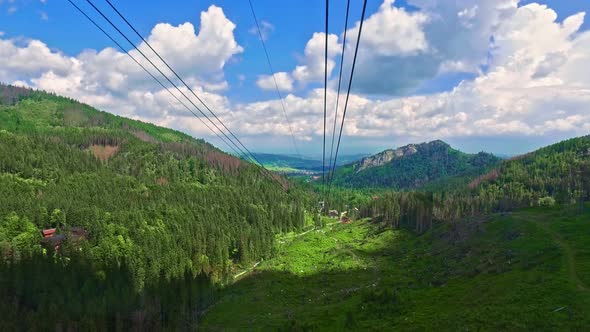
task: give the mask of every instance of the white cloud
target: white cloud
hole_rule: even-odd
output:
[[[267,90],[275,90],[275,79],[276,81],[276,85],[280,91],[293,91],[293,80],[289,74],[285,72],[279,72],[274,74],[274,79],[272,75],[264,76],[260,76],[256,82],[258,86],[262,89]]]
[[[161,56],[167,60],[173,68],[185,74],[202,75],[215,74],[219,72],[230,58],[242,52],[243,48],[235,41],[234,34],[235,24],[226,18],[222,9],[213,5],[201,14],[201,24],[199,33],[195,34],[195,27],[189,22],[175,26],[165,23],[157,24],[152,30],[148,40],[151,46],[159,52]],[[140,48],[148,53],[149,49],[143,43]],[[154,55],[153,59],[154,63],[159,62]],[[139,55],[135,51],[134,55]]]
[[[411,12],[395,7],[393,1],[385,0],[377,12],[367,18],[353,86],[356,90],[350,97],[344,134],[357,140],[381,138],[386,142],[401,137],[407,142],[441,138],[506,136],[538,138],[544,135],[583,135],[590,131],[590,31],[579,31],[585,18],[582,12],[559,22],[556,13],[546,6],[535,4],[520,6],[513,0],[452,1],[440,0],[409,0],[421,10]],[[156,85],[125,55],[111,48],[85,51],[73,58],[51,49],[40,41],[5,40],[0,38],[0,76],[6,81],[45,89],[76,98],[105,110],[187,131],[198,136],[209,135],[208,130],[165,91]],[[237,104],[219,94],[229,87],[223,76],[224,65],[243,50],[234,37],[235,25],[227,19],[220,8],[213,6],[201,14],[201,25],[198,35],[190,22],[179,25],[157,24],[148,40],[185,77],[187,81],[233,131],[247,142],[259,137],[260,148],[289,138],[290,131],[282,113],[281,102],[276,99]],[[295,136],[300,140],[317,143],[323,132],[323,89],[315,89],[296,96],[293,91],[312,82],[322,82],[324,73],[324,34],[316,33],[309,39],[295,70],[276,73],[280,90],[291,92],[283,98]],[[464,81],[449,91],[428,95],[396,96],[444,72],[472,72],[476,79]],[[330,73],[341,46],[337,35],[329,35]],[[275,89],[271,76],[259,76],[257,83],[261,89]],[[328,91],[329,120],[333,119],[336,95],[331,86]],[[348,32],[352,41],[357,25]]]
[[[304,54],[301,65],[296,66],[292,74],[296,80],[304,84],[311,82],[316,82],[323,81],[325,68],[325,33],[314,33],[312,37],[307,43],[305,47]],[[329,77],[335,66],[335,62],[333,58],[336,56],[340,47],[337,36],[333,34],[328,34],[328,58],[327,65],[328,75]]]
[[[493,32],[494,44],[490,45],[488,36],[479,32],[474,34],[470,33],[470,38],[480,35],[482,52],[469,49],[445,62],[438,62],[436,66],[444,64],[450,70],[469,67],[464,63],[489,61],[489,69],[472,81],[464,81],[451,91],[425,96],[397,97],[381,100],[363,98],[357,95],[351,97],[345,129],[346,135],[358,137],[404,137],[406,141],[459,137],[496,137],[504,135],[537,137],[561,132],[572,136],[587,134],[590,127],[590,118],[587,114],[590,101],[590,32],[579,32],[585,14],[576,14],[558,23],[556,13],[546,6],[534,4],[512,8],[508,2],[496,7],[502,14],[488,10],[490,5],[479,1],[478,7],[468,6],[471,10],[454,12],[453,17],[460,17],[464,20],[481,15],[490,15],[495,19],[483,18],[469,24],[473,30],[487,20],[487,31]],[[291,104],[289,111],[302,117],[296,117],[298,132],[304,135],[320,135],[322,119],[322,91],[315,91],[308,97]],[[391,83],[387,65],[377,62],[372,76],[366,82],[355,80],[354,84],[367,89],[371,87],[369,80],[379,80]],[[411,56],[405,63],[410,69],[399,68],[397,73],[404,77],[406,73],[411,76],[417,64]],[[372,45],[363,58],[376,60],[379,47]],[[432,1],[422,1],[424,8],[440,8],[442,2]],[[436,42],[432,42],[419,50],[441,49]],[[260,109],[277,107],[273,102],[257,104]],[[261,119],[257,131],[265,131],[265,121]],[[487,60],[488,52],[492,53],[492,58]],[[391,44],[384,42],[383,48]],[[427,33],[427,40],[433,40]],[[264,113],[257,116],[264,119]],[[317,110],[310,113],[305,110]]]
[[[199,122],[166,91],[157,84],[125,54],[109,47],[100,51],[86,50],[73,58],[50,48],[39,40],[0,39],[0,77],[5,81],[21,85],[27,85],[75,98],[99,108],[134,118],[145,119],[159,124]],[[201,13],[201,26],[197,35],[191,22],[174,26],[164,23],[156,25],[147,39],[150,43],[177,71],[200,97],[222,117],[228,114],[227,99],[215,93],[228,88],[228,84],[223,78],[223,67],[230,58],[244,51],[234,38],[235,25],[226,18],[221,8],[210,6],[208,10]],[[147,68],[156,74],[155,70],[137,52],[131,53]],[[184,86],[181,90],[188,96],[192,96]],[[148,55],[146,44],[139,47]],[[150,59],[157,65],[159,60],[154,56]],[[200,106],[199,102],[193,98],[194,103]]]
[[[362,42],[363,47],[362,52],[369,52],[375,56],[406,56],[418,54],[427,51],[428,45],[423,29],[424,24],[429,20],[428,16],[420,12],[413,13],[409,13],[402,8],[398,8],[394,6],[394,0],[385,0],[376,13],[365,20],[363,29]],[[358,34],[359,22],[358,24],[348,32],[355,42]],[[353,48],[355,43],[350,43],[348,47]]]
[[[312,37],[306,44],[303,56],[300,57],[299,63],[292,72],[280,72],[276,74],[277,82],[280,90],[287,91],[293,91],[295,81],[302,88],[313,82],[323,82],[324,78],[325,64],[325,33],[314,33]],[[336,64],[334,59],[340,51],[341,47],[338,41],[338,36],[329,33],[328,38],[328,49],[327,70],[329,78]],[[260,88],[265,90],[274,89],[274,83],[271,76],[264,75],[259,77],[257,84]]]
[[[512,0],[473,0],[453,1],[431,0],[409,0],[410,4],[421,10],[409,12],[396,6],[393,0],[384,0],[378,11],[366,19],[355,74],[355,90],[364,93],[386,95],[403,95],[411,92],[424,82],[446,72],[458,72],[479,73],[481,65],[486,63],[490,44],[490,38],[500,24],[516,10],[516,3]],[[354,37],[358,32],[358,24],[348,32]],[[352,53],[353,43],[348,46],[348,53]]]
[[[73,63],[73,59],[57,52],[51,51],[47,45],[40,41],[36,40],[31,40],[22,42],[19,40],[0,40],[0,57],[3,59],[0,63],[0,73],[5,80],[9,81],[17,79],[24,79],[37,76],[44,72],[51,71],[60,75],[66,74],[71,70]]]

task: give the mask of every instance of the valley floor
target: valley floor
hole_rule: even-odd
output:
[[[531,209],[443,226],[421,236],[402,230],[381,229],[368,221],[360,221],[350,224],[332,224],[304,235],[282,240],[276,258],[260,263],[254,270],[223,291],[218,302],[208,310],[201,323],[201,329],[207,331],[230,330],[417,330],[469,331],[473,330],[590,330],[590,208],[582,213],[579,209],[558,207],[549,209]]]

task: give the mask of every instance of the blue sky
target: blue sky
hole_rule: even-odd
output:
[[[238,101],[253,101],[264,97],[271,98],[275,97],[275,91],[264,92],[257,88],[255,83],[258,75],[270,73],[257,35],[253,34],[254,22],[247,1],[224,0],[220,1],[175,0],[171,1],[112,1],[127,16],[143,35],[149,35],[150,30],[158,23],[165,22],[175,25],[191,21],[196,27],[200,23],[199,14],[213,4],[222,7],[228,18],[238,26],[234,34],[240,45],[247,50],[233,61],[225,68],[226,78],[235,89],[228,91],[228,95]],[[7,38],[20,36],[42,40],[49,45],[73,56],[87,48],[98,49],[113,46],[105,36],[93,27],[65,0],[29,1],[10,3],[4,0],[0,30],[6,33]],[[302,6],[300,1],[285,1],[278,5],[276,1],[253,1],[258,19],[272,24],[274,28],[266,44],[275,70],[288,69],[295,65],[297,57],[301,52],[309,38],[314,32],[323,30],[324,8],[321,1],[308,1]],[[330,27],[336,31],[343,31],[344,3],[333,6]],[[360,16],[360,3],[353,2],[351,12],[356,21]],[[380,3],[374,1],[368,8],[374,11]],[[95,1],[96,5],[105,8],[104,1]],[[85,1],[76,1],[79,5],[88,7]],[[239,75],[244,75],[247,81],[240,81]],[[16,12],[10,14],[9,8],[17,8]],[[42,12],[48,16],[46,20],[42,18]]]
[[[521,153],[562,138],[575,136],[586,132],[587,119],[582,117],[578,97],[569,98],[573,87],[583,90],[585,82],[568,71],[568,61],[590,51],[580,41],[590,28],[590,21],[587,17],[574,33],[566,37],[556,34],[556,44],[567,42],[577,46],[575,54],[564,44],[561,58],[544,81],[529,77],[524,85],[536,90],[521,91],[522,97],[507,95],[498,87],[498,101],[504,98],[527,99],[515,118],[506,117],[505,103],[494,105],[492,95],[473,95],[481,81],[496,80],[495,71],[506,73],[519,49],[535,49],[535,59],[540,69],[556,52],[537,48],[521,40],[514,40],[507,31],[490,63],[485,59],[495,51],[488,47],[489,39],[503,30],[485,22],[492,19],[494,1],[457,1],[457,8],[441,0],[400,0],[395,2],[369,1],[367,20],[384,18],[384,34],[400,34],[387,39],[368,27],[365,48],[360,51],[359,76],[353,92],[358,99],[351,110],[351,127],[345,134],[343,149],[347,153],[370,152],[407,143],[440,138],[468,151],[487,150],[500,153]],[[268,123],[279,123],[280,111],[276,105],[276,91],[259,87],[258,80],[269,72],[258,37],[252,31],[254,24],[247,1],[223,0],[214,2],[189,0],[159,1],[115,1],[115,5],[133,22],[143,35],[148,37],[157,23],[167,23],[174,27],[190,21],[198,34],[201,13],[210,11],[212,5],[221,9],[226,20],[236,25],[230,37],[242,49],[228,53],[221,70],[204,74],[187,66],[186,73],[201,82],[215,76],[214,83],[226,82],[226,89],[209,91],[231,114],[227,115],[228,123],[235,119],[235,129],[255,151],[293,153],[293,148],[283,126],[283,132],[268,127]],[[313,67],[312,60],[305,52],[306,45],[313,40],[314,33],[323,32],[323,1],[281,1],[253,0],[259,20],[273,25],[266,41],[275,70],[283,73],[294,84],[282,93],[292,97],[287,111],[301,124],[295,124],[299,144],[304,153],[318,155],[319,132],[306,128],[317,125],[319,118],[317,113],[308,120],[296,118],[317,98],[314,89],[323,87],[320,80],[299,80],[294,72],[297,66]],[[102,50],[113,45],[64,0],[0,0],[0,38],[24,48],[30,40],[39,40],[60,57],[76,59],[83,50]],[[130,104],[125,109],[112,107],[101,97],[114,95],[105,88],[102,95],[87,95],[71,89],[64,92],[87,102],[99,100],[95,105],[105,110],[180,129],[217,142],[194,126],[187,126],[170,111],[160,119],[133,109],[131,97],[120,97]],[[557,22],[551,22],[542,8],[530,7],[539,14],[538,27],[529,28],[520,20],[516,7],[505,20],[517,22],[512,25],[502,24],[529,33],[547,28],[552,23],[558,24],[571,15],[590,11],[590,1],[540,1],[558,14]],[[35,87],[42,87],[34,81],[53,68],[24,73],[12,67],[4,69],[0,66],[1,81],[19,81]],[[342,33],[345,1],[332,1],[330,29],[336,50]],[[560,81],[564,88],[556,95],[553,115],[542,94],[533,98],[540,85],[547,86]],[[470,119],[479,126],[488,126],[488,130],[471,130],[455,123],[441,124],[457,118],[468,123]],[[359,19],[361,2],[353,0],[350,28]],[[417,103],[414,113],[400,117],[406,108]],[[457,22],[457,15],[470,15],[473,21]],[[445,50],[445,45],[468,45],[464,53],[458,46]],[[536,1],[527,1],[518,3],[518,10]],[[473,102],[481,103],[481,110],[473,111]],[[391,121],[392,131],[380,125]],[[535,134],[540,128],[553,128],[541,134]],[[510,80],[527,74],[515,72]],[[106,9],[104,1],[96,0],[97,5]],[[333,85],[337,76],[335,70],[330,78]],[[149,87],[145,92],[156,93],[155,87]],[[84,1],[76,0],[84,8],[89,8]],[[439,31],[449,31],[450,35],[439,35]],[[445,95],[460,86],[454,95]],[[396,128],[400,122],[406,123],[403,128]],[[194,57],[196,67],[201,59]],[[542,117],[545,123],[534,123]],[[338,56],[332,58],[337,65]]]

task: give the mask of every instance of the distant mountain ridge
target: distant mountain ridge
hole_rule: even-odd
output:
[[[320,173],[322,170],[322,164],[321,155],[319,159],[314,156],[297,156],[285,154],[259,153],[254,153],[254,156],[267,168],[273,171],[284,173],[288,175],[299,175]],[[366,156],[366,154],[356,154],[354,155],[345,155],[340,157],[338,161],[338,165],[342,165],[347,164]],[[326,170],[328,167],[328,160],[326,160]]]
[[[427,143],[411,144],[394,149],[388,149],[340,168],[335,172],[334,183],[339,186],[358,188],[375,187],[404,190],[418,188],[429,183],[451,176],[472,174],[476,176],[487,171],[489,167],[498,163],[501,159],[489,153],[483,152],[475,154],[470,154],[454,149],[448,144],[440,140],[436,140]]]

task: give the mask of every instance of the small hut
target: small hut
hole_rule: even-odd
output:
[[[46,229],[42,230],[43,239],[41,240],[42,244],[48,247],[52,248],[57,251],[60,247],[63,241],[67,239],[74,245],[79,246],[83,241],[87,239],[88,233],[84,228],[80,227],[70,227],[67,232],[58,234],[56,228]]]
[[[50,229],[46,229],[42,230],[42,235],[44,239],[47,238],[53,237],[54,236],[56,232],[56,228],[52,228]]]

